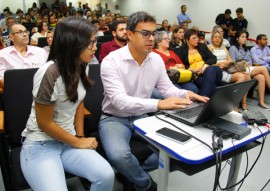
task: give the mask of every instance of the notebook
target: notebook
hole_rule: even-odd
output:
[[[172,118],[189,125],[194,126],[207,121],[214,118],[222,116],[234,110],[234,106],[238,106],[243,97],[253,85],[256,81],[255,79],[243,82],[230,84],[218,87],[215,92],[207,103],[198,102],[194,102],[189,106],[183,109],[166,110],[162,110],[162,113]]]

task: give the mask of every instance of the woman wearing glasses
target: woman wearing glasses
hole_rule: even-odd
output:
[[[222,74],[222,70],[217,66],[210,66],[216,64],[217,60],[216,56],[212,54],[212,52],[208,49],[206,45],[199,43],[199,40],[197,31],[193,29],[189,29],[184,33],[184,38],[187,44],[184,44],[180,49],[176,50],[177,55],[178,55],[185,65],[185,67],[195,71],[199,76],[193,81],[195,85],[199,88],[199,95],[210,97],[215,92],[217,85],[221,84]]]
[[[160,55],[164,62],[166,69],[185,69],[185,66],[180,59],[176,54],[174,51],[169,50],[169,47],[170,39],[166,31],[161,31],[155,35],[155,49],[152,51]],[[194,84],[191,82],[187,82],[185,83],[177,84],[179,83],[173,84],[180,89],[184,89],[192,91],[195,93],[198,93],[198,89],[195,84]],[[157,97],[155,96],[154,96],[155,98]]]
[[[28,120],[26,127],[22,134],[24,138],[21,154],[21,167],[24,175],[27,181],[33,190],[67,190],[65,178],[65,171],[81,177],[85,178],[91,182],[91,190],[112,190],[114,179],[114,173],[108,162],[98,154],[95,150],[98,144],[95,138],[84,137],[83,120],[84,99],[86,92],[86,88],[92,85],[86,75],[86,70],[87,64],[93,59],[96,48],[96,31],[95,27],[86,21],[73,17],[69,17],[60,22],[55,29],[53,42],[47,63],[38,70],[34,78],[33,96],[34,100],[31,113]]]

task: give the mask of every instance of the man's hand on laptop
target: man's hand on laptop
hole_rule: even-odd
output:
[[[210,99],[209,98],[204,96],[201,96],[191,91],[188,91],[186,94],[186,99],[194,101],[197,100],[197,101],[206,102]]]
[[[189,105],[193,102],[188,99],[186,99],[175,97],[171,97],[169,98],[168,98],[164,100],[160,100],[158,103],[158,109],[161,110],[168,110],[172,109],[185,108],[187,104],[188,105]]]

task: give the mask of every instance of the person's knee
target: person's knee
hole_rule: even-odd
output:
[[[257,75],[253,77],[259,82],[261,82],[265,81],[265,79],[264,75],[260,74]]]
[[[112,165],[113,166],[117,168],[125,168],[125,167],[130,161],[132,157],[132,155],[131,151],[122,150],[118,150],[113,152],[108,157],[109,161]]]

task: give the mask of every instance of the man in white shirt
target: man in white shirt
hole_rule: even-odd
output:
[[[8,27],[9,38],[13,44],[13,45],[0,50],[0,87],[3,87],[3,83],[4,73],[7,70],[12,69],[35,68],[37,68],[46,63],[48,57],[48,53],[43,49],[38,47],[30,46],[28,45],[29,41],[28,31],[26,29],[23,25],[19,24],[13,24]]]
[[[120,49],[113,51],[103,59],[101,66],[101,76],[104,88],[104,99],[102,105],[103,114],[99,124],[99,132],[101,141],[109,161],[113,167],[135,185],[138,190],[156,190],[156,185],[154,184],[146,170],[154,169],[158,167],[158,158],[156,154],[149,156],[144,163],[140,165],[137,159],[131,152],[129,142],[130,138],[134,135],[133,121],[143,117],[147,117],[147,113],[166,109],[183,108],[192,103],[191,99],[206,102],[208,98],[200,96],[192,92],[176,88],[169,79],[165,69],[163,59],[157,54],[152,52],[154,45],[154,36],[156,33],[156,21],[154,17],[144,12],[137,12],[128,17],[127,24],[127,30],[128,44]],[[153,90],[155,86],[165,98],[164,100],[151,99],[151,95]]]

